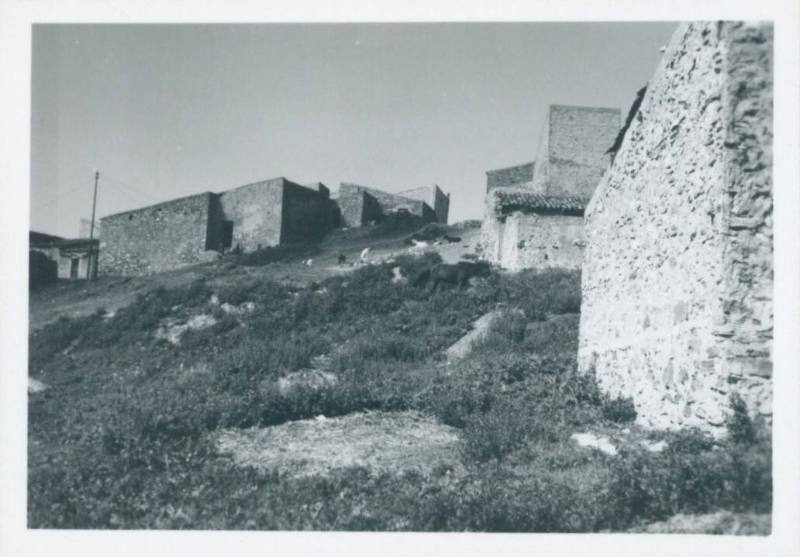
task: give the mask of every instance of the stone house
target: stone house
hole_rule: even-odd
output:
[[[102,235],[99,264],[101,274],[143,275],[216,259],[219,253],[229,250],[250,251],[269,246],[318,239],[334,226],[334,212],[328,189],[322,184],[303,186],[281,177],[238,187],[221,193],[205,192],[101,218]]]
[[[609,108],[550,105],[535,161],[487,172],[487,190],[481,238],[485,258],[508,269],[559,267],[577,269],[581,267],[584,242],[583,235],[583,211],[610,160],[606,152],[613,143],[620,127],[620,110]]]
[[[633,398],[641,425],[660,428],[699,427],[721,436],[734,392],[744,400],[752,414],[769,420],[772,412],[773,261],[772,184],[772,79],[773,33],[771,25],[736,22],[700,22],[681,25],[675,32],[611,166],[586,209],[586,250],[582,276],[582,303],[578,360],[580,371],[595,374],[600,388],[611,395]]]
[[[53,235],[30,231],[29,236],[29,251],[44,255],[53,264],[49,266],[45,263],[33,264],[42,260],[36,256],[31,256],[31,278],[34,274],[41,275],[35,279],[43,284],[57,279],[81,280],[96,276],[99,243],[97,239],[91,241],[87,238],[69,239]]]

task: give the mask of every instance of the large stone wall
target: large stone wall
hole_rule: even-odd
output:
[[[612,144],[620,128],[621,118],[619,109],[614,108],[550,105],[545,129],[541,136],[532,185],[533,189],[551,195],[574,195],[589,198],[599,182],[609,163],[609,155],[605,154]]]
[[[214,194],[207,192],[140,209],[112,215],[102,219],[103,236],[100,245],[99,274],[143,275],[167,270],[212,259],[215,253],[206,251],[206,243],[210,205]]]
[[[772,28],[768,25],[754,26],[733,22],[683,24],[676,31],[614,161],[587,208],[579,361],[581,371],[595,373],[600,387],[611,395],[633,397],[640,423],[651,428],[697,426],[721,434],[732,392],[741,395],[754,415],[771,416],[772,254],[771,142],[772,138]]]
[[[429,208],[433,209],[436,222],[444,224],[448,223],[449,207],[449,195],[444,193],[436,184],[430,186],[417,188],[400,192],[396,194],[405,198],[418,200],[427,204]]]
[[[340,195],[335,201],[339,211],[339,220],[341,225],[348,227],[359,227],[367,224],[371,221],[380,219],[381,215],[380,205],[374,198],[364,191],[357,191],[353,192],[346,192],[343,196],[340,191]]]
[[[287,180],[283,185],[281,226],[279,243],[287,243],[319,240],[326,233],[333,228],[333,207],[328,196],[327,188],[320,190],[313,189],[295,184]]]
[[[219,195],[221,209],[225,219],[233,222],[233,232],[232,247],[247,251],[255,250],[263,247],[276,246],[281,242],[282,218],[282,212],[285,178],[280,178],[273,179],[246,185],[227,191]]]
[[[412,215],[419,217],[426,222],[432,222],[436,220],[436,214],[433,208],[425,202],[418,199],[413,199],[400,195],[386,192],[368,187],[350,183],[341,183],[339,191],[339,199],[357,195],[361,193],[366,193],[377,202],[381,216],[396,212],[403,210],[407,211]]]
[[[486,171],[487,179],[487,184],[486,188],[487,192],[492,189],[498,187],[506,187],[531,182],[533,179],[535,163],[531,162],[514,166]]]

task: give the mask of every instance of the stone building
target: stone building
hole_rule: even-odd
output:
[[[220,252],[236,249],[247,251],[288,243],[318,239],[334,226],[334,210],[327,188],[320,183],[305,187],[281,177],[243,186],[220,193],[206,192],[104,217],[101,221],[102,235],[99,264],[101,274],[143,275],[215,259]]]
[[[583,107],[550,105],[535,161],[487,172],[487,190],[481,240],[486,258],[509,269],[558,267],[576,269],[581,267],[584,242],[583,235],[583,210],[610,161],[606,153],[620,129],[620,110],[611,108]]]
[[[75,239],[68,239],[58,236],[31,231],[29,235],[29,251],[44,255],[53,265],[49,265],[37,255],[30,254],[31,265],[30,269],[32,281],[35,274],[40,275],[35,278],[38,283],[45,284],[56,279],[70,279],[74,280],[85,279],[96,276],[97,271],[98,241],[81,238]]]
[[[143,275],[214,260],[223,252],[230,250],[251,251],[281,244],[316,241],[336,226],[359,226],[382,219],[385,215],[402,210],[424,222],[447,220],[449,198],[436,186],[409,191],[405,196],[350,184],[342,184],[337,199],[332,199],[328,188],[319,182],[302,186],[282,177],[241,186],[221,193],[206,192],[104,217],[101,221],[102,234],[99,263],[101,274]]]
[[[341,183],[335,200],[340,212],[341,223],[345,226],[352,227],[362,226],[372,221],[378,221],[385,216],[402,212],[417,218],[422,222],[434,222],[447,223],[449,210],[449,194],[444,194],[438,186],[434,185],[427,187],[419,188],[397,193],[389,193],[378,189],[350,183]]]
[[[696,426],[722,435],[732,393],[740,395],[753,415],[771,417],[772,383],[771,342],[773,334],[772,185],[772,25],[735,22],[682,24],[675,32],[613,163],[598,187],[586,211],[587,246],[583,268],[579,369],[596,374],[600,388],[613,396],[633,397],[641,425],[662,428]]]

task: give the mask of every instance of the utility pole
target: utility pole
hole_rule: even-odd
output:
[[[94,178],[94,188],[92,212],[89,242],[89,256],[87,264],[87,281],[96,278],[96,268],[97,264],[95,259],[94,268],[95,266],[94,273],[93,272],[92,266],[94,252],[93,239],[95,220],[95,215],[97,192],[99,177],[99,171],[96,170]]]

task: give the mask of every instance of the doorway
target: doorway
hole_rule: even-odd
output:
[[[229,220],[223,220],[222,239],[222,246],[224,250],[231,247],[232,243],[233,233],[233,222]]]

